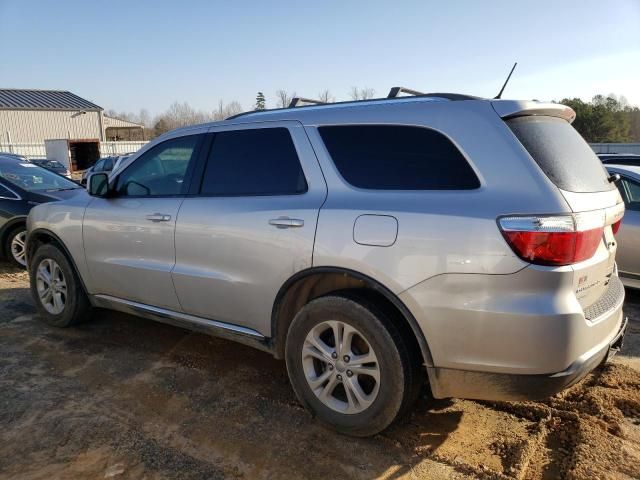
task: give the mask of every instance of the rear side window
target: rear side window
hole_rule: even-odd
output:
[[[339,172],[348,183],[358,188],[382,190],[461,190],[478,188],[480,183],[473,170],[456,146],[445,136],[431,129],[407,126],[369,125],[349,125],[320,127],[319,132]]]
[[[18,197],[8,189],[1,184],[0,185],[0,198],[9,199],[17,199]]]
[[[204,173],[201,190],[202,194],[226,196],[280,195],[303,194],[308,188],[294,144],[287,128],[265,128],[219,132],[215,134],[211,150]]]
[[[601,162],[590,147],[573,127],[563,119],[543,116],[524,116],[505,121],[515,135],[550,180],[561,189],[573,192],[590,192],[607,191],[616,187],[608,181],[608,176]]]

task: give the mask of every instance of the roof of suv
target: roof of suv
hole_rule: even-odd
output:
[[[467,95],[448,93],[439,93],[391,98],[384,98],[339,102],[323,104],[315,104],[292,107],[244,112],[221,121],[183,127],[167,133],[172,135],[206,127],[210,127],[242,124],[265,121],[275,121],[294,120],[303,123],[326,120],[326,114],[366,109],[377,115],[396,109],[399,105],[412,106],[441,106],[448,103],[476,105],[489,103],[500,117],[505,118],[527,115],[546,115],[562,118],[571,123],[575,118],[575,113],[571,108],[561,104],[540,102],[535,100],[516,100],[486,99]]]

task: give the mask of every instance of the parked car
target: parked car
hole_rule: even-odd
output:
[[[29,160],[25,157],[21,155],[16,154],[7,152],[0,152],[0,158],[4,158],[16,160],[22,162],[29,162]]]
[[[29,162],[17,162],[12,158],[0,158],[0,256],[21,267],[26,267],[25,249],[26,231],[26,219],[29,212],[34,205],[42,203],[71,197],[79,190],[83,190],[79,185],[63,177]]]
[[[618,349],[626,326],[622,310],[624,291],[615,266],[616,244],[613,231],[625,212],[622,198],[591,149],[570,124],[576,114],[567,106],[526,101],[490,100],[454,94],[436,94],[253,112],[226,121],[176,130],[155,139],[113,174],[95,173],[88,179],[90,196],[36,207],[29,214],[28,258],[31,290],[43,321],[61,328],[89,318],[91,306],[118,310],[239,341],[283,358],[296,396],[321,422],[349,435],[364,436],[378,433],[411,408],[426,378],[435,398],[456,397],[493,400],[543,399],[577,382]]]
[[[128,158],[132,154],[128,154],[120,156],[114,156],[104,157],[100,159],[91,167],[83,172],[81,180],[81,184],[86,187],[87,179],[92,173],[103,172],[110,172],[117,168],[124,160]]]
[[[640,288],[640,166],[617,165],[611,164],[606,167],[611,174],[617,174],[621,177],[617,185],[625,204],[626,210],[624,220],[617,235],[618,250],[617,261],[620,277],[625,286],[636,288]]]
[[[607,165],[612,164],[619,165],[623,165],[640,166],[640,155],[634,154],[597,154],[603,164]]]
[[[71,179],[71,173],[64,165],[59,162],[54,160],[44,159],[31,159],[30,162],[53,172]]]

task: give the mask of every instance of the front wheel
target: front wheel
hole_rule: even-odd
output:
[[[31,292],[42,320],[47,324],[59,327],[65,327],[85,320],[90,312],[90,304],[86,294],[75,271],[64,253],[56,246],[52,244],[45,244],[38,247],[29,263],[30,284]]]
[[[373,305],[364,301],[341,296],[326,296],[311,301],[295,317],[289,329],[286,346],[286,360],[290,381],[299,400],[322,422],[342,433],[357,436],[369,436],[378,433],[386,428],[413,403],[419,373],[419,365],[415,365],[406,342],[391,320]]]
[[[6,239],[5,248],[6,255],[8,259],[13,265],[23,269],[26,268],[26,225],[20,225],[9,232],[9,233]]]

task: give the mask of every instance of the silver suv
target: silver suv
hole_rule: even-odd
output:
[[[113,309],[239,341],[283,358],[296,396],[319,420],[344,433],[360,436],[375,435],[410,408],[427,378],[433,396],[497,400],[545,398],[578,381],[616,350],[624,333],[623,288],[617,276],[615,232],[625,210],[622,199],[594,153],[570,124],[575,112],[562,105],[524,101],[490,100],[449,93],[300,107],[248,113],[220,122],[175,130],[155,140],[114,171],[90,176],[88,194],[35,207],[28,216],[28,258],[32,292],[44,321],[61,328],[89,318],[91,306]]]

